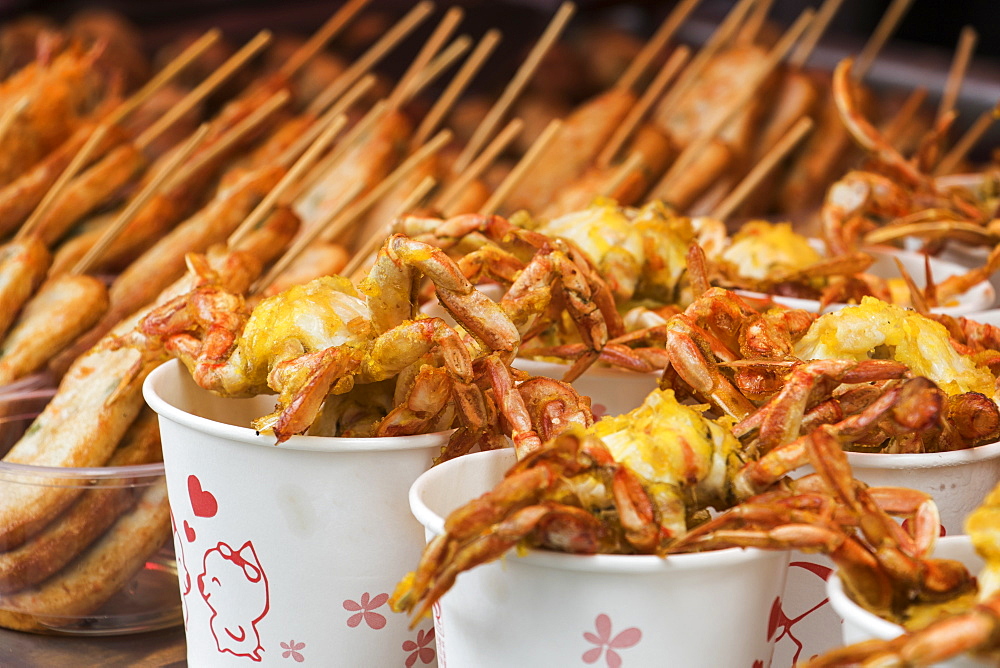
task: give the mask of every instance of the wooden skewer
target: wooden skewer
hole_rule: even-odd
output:
[[[336,12],[283,64],[279,71],[283,76],[291,78],[303,66],[324,48],[360,11],[370,0],[349,0]]]
[[[325,222],[301,231],[293,242],[273,265],[266,275],[262,277],[248,290],[251,295],[258,294],[275,281],[277,277],[287,269],[316,238],[317,231]],[[359,182],[353,185],[331,209],[326,220],[332,220],[342,212],[356,198],[363,188],[363,184]]]
[[[379,100],[368,112],[347,134],[330,153],[327,157],[314,167],[299,184],[291,196],[292,201],[296,200],[309,190],[340,162],[346,154],[348,150],[378,122],[384,117],[388,109],[385,100]]]
[[[970,26],[965,26],[961,32],[955,56],[951,66],[937,114],[937,119],[941,119],[949,112],[953,110],[970,60],[978,39],[978,35],[975,29]]]
[[[318,239],[325,241],[333,241],[345,228],[413,170],[422,161],[445,145],[450,139],[451,131],[443,130],[424,146],[410,156],[366,195],[358,201],[353,201],[363,186],[359,183],[350,191],[351,195],[342,199],[324,221],[302,230],[290,247],[253,288],[252,292],[258,292],[271,283],[311,244]]]
[[[169,191],[192,174],[196,173],[220,155],[228,151],[248,134],[252,132],[263,122],[277,110],[289,101],[291,94],[286,90],[280,90],[273,95],[263,104],[217,139],[203,152],[198,153],[193,160],[174,172],[164,187],[164,191]]]
[[[617,126],[607,144],[598,157],[597,164],[602,167],[608,167],[636,128],[645,118],[651,107],[679,72],[690,56],[691,51],[687,46],[677,48],[635,105],[633,105],[621,124]]]
[[[773,0],[758,0],[748,18],[741,27],[736,37],[736,43],[749,45],[755,42],[765,22],[773,4]]]
[[[395,212],[393,218],[398,218],[406,215],[417,207],[437,184],[437,179],[430,175],[426,175],[403,201]]]
[[[856,59],[852,74],[855,81],[861,81],[872,66],[877,55],[896,29],[912,3],[912,0],[893,0],[875,29],[872,35]]]
[[[271,39],[271,33],[267,31],[261,31],[249,42],[179,102],[168,111],[138,137],[135,142],[136,147],[143,149],[149,145],[175,122],[188,112],[268,44]]]
[[[453,182],[443,190],[434,202],[434,206],[447,215],[464,189],[475,179],[479,177],[513,141],[522,130],[524,124],[521,119],[517,118],[511,120],[470,165],[467,169],[460,172]]]
[[[45,196],[15,235],[15,239],[23,239],[34,233],[40,222],[62,194],[71,181],[91,159],[102,141],[109,130],[109,125],[99,124],[67,167],[63,171],[55,183],[50,187]]]
[[[895,116],[885,127],[883,131],[883,137],[888,144],[894,144],[902,134],[905,129],[913,119],[923,104],[927,97],[927,89],[923,87],[918,87],[911,92],[901,106]]]
[[[529,169],[545,151],[561,130],[563,123],[560,119],[553,119],[526,152],[478,212],[483,215],[491,215],[495,212],[511,192],[521,181]]]
[[[411,146],[420,146],[438,128],[442,120],[481,68],[485,61],[489,57],[500,40],[501,34],[497,29],[491,29],[484,36],[456,75],[438,98],[424,117],[414,134]]]
[[[30,95],[24,95],[7,108],[0,120],[0,142],[3,138],[9,132],[14,123],[27,107],[30,100]]]
[[[413,86],[418,74],[426,68],[435,54],[439,51],[463,18],[464,12],[460,7],[451,7],[445,14],[441,21],[427,40],[388,97],[388,105],[392,109],[398,108],[404,100],[410,97],[409,89]]]
[[[793,25],[782,37],[746,83],[741,93],[732,100],[723,113],[716,118],[711,125],[684,149],[661,180],[651,191],[654,195],[665,190],[688,168],[691,163],[726,125],[740,112],[757,92],[757,88],[782,60],[812,20],[813,14],[812,9],[806,9],[799,17]]]
[[[710,216],[719,220],[726,220],[754,190],[773,169],[795,148],[812,128],[814,124],[811,118],[801,117],[792,127],[757,163],[737,185],[715,208]]]
[[[425,0],[416,5],[394,25],[373,45],[360,57],[353,62],[337,79],[339,86],[333,86],[315,99],[307,108],[305,112],[317,115],[330,104],[330,99],[335,99],[367,72],[419,25],[433,10],[433,2]]]
[[[632,173],[643,165],[644,159],[640,151],[636,150],[617,168],[611,178],[600,190],[600,196],[605,197],[611,197],[614,193],[629,176]]]
[[[814,21],[788,59],[788,65],[795,69],[800,69],[804,67],[819,41],[842,4],[843,0],[825,0],[817,11]]]
[[[134,197],[95,243],[70,271],[71,276],[85,274],[93,264],[120,235],[135,216],[161,188],[169,177],[183,162],[189,158],[208,133],[209,128],[208,124],[202,124],[180,148],[159,173]]]
[[[413,86],[408,90],[408,96],[403,100],[406,102],[418,95],[443,72],[449,67],[470,48],[472,41],[466,34],[457,38],[437,56],[433,59],[429,65],[418,73]]]
[[[662,100],[656,111],[657,117],[663,117],[672,113],[683,97],[697,81],[701,74],[716,54],[737,30],[756,0],[740,0],[729,12],[705,43],[692,59],[676,83]]]
[[[328,121],[346,112],[357,100],[374,86],[376,79],[375,75],[369,74],[364,77],[320,117],[306,129],[302,136],[286,149],[277,159],[277,163],[283,165],[292,163],[311,145],[327,125]]]
[[[235,247],[267,217],[273,209],[307,171],[313,167],[320,156],[330,145],[347,123],[346,115],[340,115],[329,122],[326,128],[293,165],[230,236],[227,243],[231,247]]]
[[[354,255],[341,271],[341,275],[349,278],[353,281],[359,280],[355,275],[371,258],[387,237],[396,219],[414,209],[436,184],[436,179],[427,174],[406,198],[395,213],[392,220],[370,236]]]
[[[544,56],[558,38],[575,11],[575,5],[571,2],[563,2],[536,44],[477,128],[455,163],[454,170],[460,172],[466,168],[492,134],[494,129],[530,79]]]
[[[673,37],[679,28],[697,6],[701,0],[681,0],[671,11],[654,34],[632,61],[616,82],[616,87],[631,89],[647,69],[652,60],[666,45]]]
[[[112,125],[116,124],[145,102],[165,85],[171,81],[192,62],[199,57],[221,37],[221,32],[217,29],[211,29],[190,45],[164,67],[128,99],[123,102],[107,116],[106,122]]]
[[[939,176],[950,173],[954,170],[961,161],[982,137],[994,122],[1000,119],[1000,104],[989,110],[983,112],[966,132],[956,143],[952,149],[942,159],[934,171],[934,176]]]
[[[442,130],[427,143],[409,156],[384,179],[360,199],[354,203],[335,220],[328,225],[319,230],[321,240],[329,242],[334,241],[347,226],[366,211],[415,169],[422,162],[431,155],[438,151],[450,141],[452,134],[450,130]]]

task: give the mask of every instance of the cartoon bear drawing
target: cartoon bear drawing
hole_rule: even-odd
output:
[[[247,542],[235,552],[228,544],[222,542],[205,553],[203,573],[197,578],[199,592],[212,611],[210,626],[219,651],[247,657],[260,662],[262,649],[256,624],[267,614],[269,607],[269,595],[267,579],[251,542]]]

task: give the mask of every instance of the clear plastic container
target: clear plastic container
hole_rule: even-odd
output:
[[[130,466],[82,468],[44,467],[0,461],[0,497],[46,498],[45,506],[54,509],[25,520],[12,505],[0,507],[0,627],[39,633],[67,635],[115,635],[158,630],[183,623],[162,462]],[[4,457],[30,426],[54,393],[53,388],[0,394],[0,457]]]

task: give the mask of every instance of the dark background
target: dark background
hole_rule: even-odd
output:
[[[994,28],[997,0],[914,0],[890,42],[884,47],[867,79],[870,84],[908,90],[921,85],[931,90],[930,102],[936,102],[935,91],[942,90],[962,26],[971,25],[980,33],[975,53],[960,94],[958,130],[1000,101],[1000,44]],[[338,0],[62,0],[50,1],[0,0],[0,21],[34,11],[62,21],[80,9],[97,7],[115,10],[132,20],[141,31],[144,45],[152,51],[185,32],[196,33],[217,25],[237,44],[262,28],[310,34],[341,4]],[[484,78],[505,83],[560,4],[560,0],[437,0],[438,18],[445,7],[456,4],[468,9],[459,30],[475,38],[493,26],[503,30],[503,41]],[[889,0],[845,0],[809,64],[830,70],[838,60],[859,50],[889,5]],[[576,0],[577,10],[569,29],[587,23],[612,21],[643,36],[650,35],[675,2]],[[706,38],[736,0],[703,0],[682,29],[679,39],[695,45]],[[817,7],[822,0],[774,0],[769,17],[786,27],[806,7]],[[408,0],[372,0],[363,13],[380,11],[397,16],[414,4]],[[397,49],[403,53],[414,53],[436,23],[434,16]],[[388,58],[382,68],[392,75],[406,66],[407,58]]]
[[[264,26],[307,31],[341,3],[334,1],[287,0],[279,3],[274,0],[57,0],[53,1],[0,0],[0,21],[28,12],[37,12],[57,18],[65,18],[81,8],[102,7],[113,9],[132,19],[155,40],[168,39],[172,33],[199,25],[221,25],[234,32],[249,32]],[[982,36],[976,53],[1000,55],[1000,44],[991,33],[997,10],[996,0],[915,0],[898,28],[895,39],[917,45],[928,45],[951,49],[963,25],[977,26]],[[543,23],[560,2],[556,0],[439,0],[438,6],[457,4],[468,8],[484,19],[497,19],[489,25],[511,25],[528,30],[535,21]],[[830,32],[865,39],[889,5],[888,0],[845,0],[832,24]],[[646,1],[616,2],[608,0],[577,0],[578,16],[601,15],[628,7],[642,15],[661,16],[675,3]],[[774,0],[772,16],[788,21],[806,7],[820,4],[803,0]],[[735,3],[730,0],[704,0],[696,11],[696,17],[719,17]],[[401,12],[414,3],[403,0],[374,0],[369,7]]]

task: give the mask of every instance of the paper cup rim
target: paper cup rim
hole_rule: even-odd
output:
[[[921,469],[940,468],[969,465],[1000,457],[1000,441],[968,448],[941,452],[913,453],[881,453],[847,452],[848,462],[853,466],[882,469]]]
[[[932,307],[934,313],[957,316],[970,314],[990,309],[996,302],[996,291],[988,279],[977,283],[956,297],[957,303],[952,306]],[[815,313],[819,313],[819,301],[816,300],[775,295],[747,290],[737,289],[734,293],[755,298],[770,298],[776,303],[786,306]],[[919,253],[884,245],[874,245],[862,249],[875,255],[895,256],[922,265],[925,257]],[[949,269],[956,274],[965,273],[968,269],[955,262],[930,256],[931,270],[938,276],[944,269]],[[836,311],[851,305],[842,303],[829,304],[823,311],[823,314]]]
[[[624,378],[642,378],[651,377],[658,379],[661,375],[661,371],[639,372],[628,369],[610,366],[600,366],[593,364],[585,371],[586,375],[594,377],[601,376],[611,377],[617,380]],[[555,369],[560,368],[569,370],[570,363],[535,359],[528,357],[517,357],[515,364],[523,370],[534,375],[544,375],[535,372],[544,368]],[[526,366],[535,366],[539,368],[534,371]]]
[[[530,549],[515,557],[508,553],[504,558],[516,558],[518,563],[557,570],[609,574],[654,574],[680,570],[695,570],[736,566],[749,560],[760,558],[766,555],[787,555],[787,551],[778,551],[735,547],[692,553],[679,553],[663,557],[652,555],[609,555],[605,554],[587,555],[563,553],[539,549]],[[494,458],[510,449],[471,453],[441,463],[422,473],[411,486],[408,495],[412,514],[431,534],[440,535],[444,532],[444,518],[429,508],[422,499],[422,490],[436,478],[448,474],[450,468],[457,466],[459,461],[463,466],[476,458],[485,459]]]
[[[352,453],[361,452],[379,452],[421,449],[445,442],[453,430],[410,436],[374,437],[331,437],[295,435],[279,445],[272,434],[261,434],[250,428],[227,424],[187,412],[171,403],[160,395],[157,387],[168,373],[187,372],[178,360],[171,360],[153,370],[143,382],[143,395],[146,402],[160,417],[213,437],[252,445],[291,450]]]
[[[834,571],[826,581],[826,592],[831,605],[841,619],[861,628],[872,637],[884,640],[891,640],[903,634],[906,630],[900,625],[884,619],[853,601],[844,590],[843,584],[838,574]],[[972,541],[967,535],[955,535],[938,538],[938,543],[943,545],[965,543]]]

